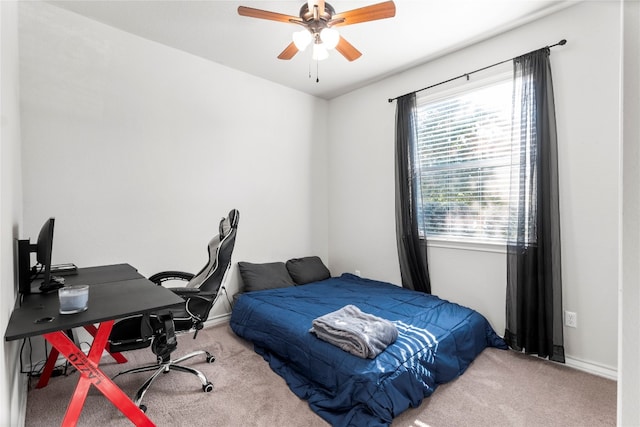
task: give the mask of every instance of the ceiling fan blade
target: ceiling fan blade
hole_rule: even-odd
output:
[[[258,9],[242,6],[238,6],[238,15],[244,16],[275,21],[289,23],[294,22],[303,22],[299,17]]]
[[[336,14],[332,16],[331,21],[339,21],[331,26],[342,26],[349,25],[376,20],[394,17],[396,10],[393,0],[380,3]]]
[[[278,59],[286,60],[290,60],[292,57],[296,55],[299,50],[298,49],[292,41],[278,56]]]
[[[359,51],[345,39],[341,35],[339,41],[335,49],[345,57],[349,62],[356,60],[363,54]]]

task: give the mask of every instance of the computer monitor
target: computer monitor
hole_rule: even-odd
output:
[[[18,291],[22,294],[27,294],[31,293],[31,285],[33,280],[38,273],[42,273],[42,285],[51,284],[51,265],[54,227],[55,219],[50,217],[43,225],[40,230],[36,244],[31,244],[29,240],[16,240],[17,248],[17,261]],[[31,253],[36,253],[36,260],[38,265],[32,268],[31,263]]]
[[[53,242],[53,237],[55,218],[49,218],[41,228],[38,237],[35,249],[36,249],[36,259],[41,268],[43,277],[42,286],[46,286],[50,284],[51,280],[51,265]]]

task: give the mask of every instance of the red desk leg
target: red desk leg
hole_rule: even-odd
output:
[[[55,348],[52,348],[48,356],[47,360],[36,387],[38,389],[45,387],[47,385],[56,363],[59,353]]]
[[[55,348],[52,348],[47,359],[46,363],[36,387],[38,389],[46,387],[56,364],[59,353]],[[127,360],[121,353],[111,352],[108,345],[105,348],[112,358],[119,364],[128,362]],[[91,324],[83,326],[95,339],[98,329],[94,325]]]
[[[85,355],[61,330],[43,335],[81,374],[75,391],[67,409],[62,426],[76,426],[91,383],[97,388],[126,416],[137,426],[155,426],[149,419],[112,380],[97,367],[115,321],[111,320],[100,324],[88,355]]]
[[[115,352],[111,352],[109,347],[108,344],[105,348],[112,358],[119,364],[128,362],[127,361],[127,360],[121,353]],[[88,325],[84,325],[85,330],[88,332],[95,338],[95,337],[97,333],[97,329],[94,325],[90,324]]]

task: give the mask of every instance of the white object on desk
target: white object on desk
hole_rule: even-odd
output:
[[[58,291],[60,306],[59,314],[73,314],[85,311],[88,307],[88,303],[89,285],[75,285],[73,286],[66,286],[59,289]]]

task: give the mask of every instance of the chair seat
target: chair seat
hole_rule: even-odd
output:
[[[181,332],[190,331],[194,325],[194,324],[191,318],[185,313],[185,315],[183,316],[174,317],[174,321],[175,329],[176,332]]]
[[[114,325],[109,340],[109,348],[111,352],[121,352],[145,348],[150,346],[152,341],[152,335],[141,334],[143,318],[143,316],[135,316],[120,320]]]

